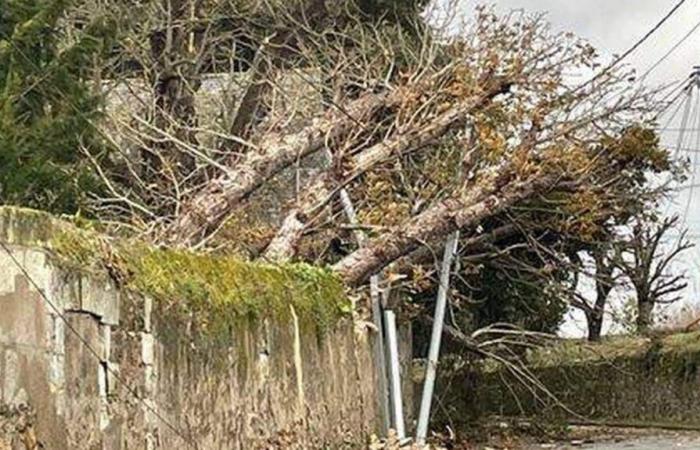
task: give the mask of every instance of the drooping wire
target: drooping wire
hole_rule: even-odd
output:
[[[688,122],[691,116],[691,110],[698,110],[698,99],[695,100],[696,106],[693,105],[693,91],[694,83],[689,83],[684,85],[684,89],[680,93],[685,94],[682,101],[679,103],[678,107],[672,116],[666,123],[665,127],[656,131],[660,132],[671,129],[669,127],[672,123],[678,111],[682,108],[683,112],[681,119],[679,131],[676,142],[671,155],[671,159],[676,160],[678,157],[680,152],[684,145],[686,133],[688,129]],[[673,201],[670,198],[664,209],[663,215],[667,217],[673,205]]]
[[[673,122],[680,111],[688,101],[687,95],[680,103],[679,101],[677,107],[673,111],[671,115],[666,121],[666,127],[662,128],[657,128],[657,132],[661,132],[666,130],[669,124],[673,123]],[[662,117],[665,112],[669,110],[670,106],[674,104],[681,96],[679,95],[674,99],[672,103],[671,103],[660,111],[654,119],[657,120]]]
[[[670,85],[677,84],[677,86],[670,90],[664,97],[660,99],[659,103],[665,105],[656,113],[655,119],[657,120],[665,114],[682,96],[686,91],[689,87],[689,82],[687,78],[682,80],[678,80]],[[692,80],[692,76],[688,79]],[[667,99],[671,98],[671,100]]]
[[[690,188],[688,194],[686,205],[683,215],[682,224],[686,225],[691,206],[693,202],[693,197],[695,190],[695,184],[697,171],[698,153],[692,153],[692,161],[690,169],[690,177],[689,184]],[[699,131],[696,131],[695,147],[700,149],[700,100],[699,103],[698,110],[696,110],[696,127]]]
[[[693,94],[693,90],[692,87],[687,90],[687,95],[685,103],[685,109],[682,117],[681,124],[680,132],[678,136],[677,143],[676,147],[673,154],[673,157],[677,157],[683,144],[690,114]],[[669,130],[668,126],[665,130]]]

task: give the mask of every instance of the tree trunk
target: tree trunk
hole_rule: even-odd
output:
[[[523,199],[531,197],[553,185],[556,178],[541,175],[534,179],[520,180],[512,180],[513,175],[505,170],[489,182],[482,182],[461,198],[452,198],[444,200],[411,219],[401,229],[385,233],[369,241],[365,247],[359,249],[342,259],[332,267],[348,285],[356,286],[362,283],[371,275],[377,272],[399,258],[413,252],[421,246],[433,244],[442,240],[453,231],[477,225],[484,219],[499,213]]]
[[[151,115],[147,120],[152,129],[147,130],[140,153],[141,178],[145,187],[144,198],[160,216],[171,217],[177,210],[180,199],[178,182],[186,178],[196,181],[192,174],[197,167],[195,155],[188,151],[185,147],[196,148],[199,142],[195,131],[198,120],[195,104],[195,96],[201,84],[198,77],[196,65],[193,61],[199,44],[195,39],[192,29],[196,19],[196,0],[162,0],[162,8],[166,15],[163,29],[152,32],[150,36],[150,51],[153,62],[151,70],[147,71],[153,92],[154,107]]]
[[[325,116],[298,132],[285,135],[270,135],[258,145],[260,151],[249,151],[238,163],[236,168],[208,182],[206,186],[186,203],[181,214],[170,227],[167,233],[167,238],[174,246],[187,247],[197,242],[219,226],[229,216],[230,211],[265,182],[300,158],[320,150],[328,140],[339,137],[349,131],[356,121],[365,119],[386,102],[387,95],[371,94],[353,102],[348,109],[347,114],[334,114]]]
[[[586,315],[588,324],[588,340],[592,342],[600,341],[602,328],[607,300],[614,284],[613,279],[614,266],[606,257],[606,252],[604,248],[598,248],[593,253],[596,266],[596,297],[594,307],[586,311]]]
[[[196,51],[196,44],[191,28],[194,21],[195,7],[194,0],[165,0],[162,6],[168,14],[168,22],[164,30],[155,32],[150,36],[151,54],[155,64],[153,84],[155,97],[155,109],[154,126],[186,143],[197,143],[193,129],[197,126],[197,117],[195,107],[195,96],[200,84],[193,72],[193,64],[181,62],[191,60]],[[195,158],[191,154],[181,151],[175,143],[158,139],[143,152],[147,174],[156,179],[162,178],[165,165],[182,175],[186,175],[195,169]]]
[[[588,341],[592,342],[596,342],[600,341],[601,337],[603,321],[604,315],[603,317],[602,311],[591,310],[590,312],[586,312],[586,316],[588,329]]]
[[[352,180],[381,163],[390,159],[424,147],[460,124],[463,124],[468,115],[488,104],[493,98],[507,90],[511,84],[503,82],[486,92],[464,101],[447,110],[424,125],[408,132],[400,134],[385,142],[380,142],[353,156],[346,165],[352,168],[350,173],[344,175],[344,179]],[[266,252],[266,258],[280,261],[292,258],[305,229],[304,219],[310,218],[315,212],[319,211],[330,198],[334,181],[328,174],[320,177],[307,188],[297,208],[290,212]]]
[[[652,315],[654,306],[654,303],[647,297],[642,295],[638,297],[637,306],[638,306],[637,323],[637,330],[638,334],[648,334],[651,330],[653,323],[653,319]]]

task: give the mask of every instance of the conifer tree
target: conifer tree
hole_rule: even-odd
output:
[[[106,24],[100,20],[84,26],[76,38],[69,39],[62,22],[72,3],[67,0],[0,0],[0,203],[20,205],[58,212],[73,212],[78,209],[86,190],[96,187],[96,179],[90,173],[88,160],[83,155],[81,148],[99,155],[100,147],[97,129],[92,124],[98,116],[100,103],[99,88],[89,81],[92,58],[106,50],[109,38]]]

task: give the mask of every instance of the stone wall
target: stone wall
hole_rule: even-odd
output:
[[[535,388],[532,381],[526,386],[510,372],[493,367],[476,370],[467,366],[453,370],[442,367],[436,391],[442,406],[436,412],[435,423],[439,426],[450,425],[453,429],[468,430],[477,423],[496,416],[533,419],[541,423],[560,424],[570,422],[602,422],[619,425],[700,428],[700,332],[651,338],[622,338],[596,345],[569,343],[557,348],[541,350],[530,356],[530,373],[552,396],[542,388]]]
[[[11,254],[0,248],[0,449],[163,449],[350,448],[362,444],[378,427],[371,331],[347,318],[327,331],[300,322],[293,308],[287,318],[242,318],[225,332],[212,336],[200,331],[201,325],[183,312],[136,293],[116,289],[109,275],[98,272],[88,274],[65,269],[40,242],[47,230],[22,230],[22,222],[0,222],[0,237]]]

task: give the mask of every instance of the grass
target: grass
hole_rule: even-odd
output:
[[[660,355],[700,351],[700,332],[672,334],[663,336],[642,337],[638,336],[615,336],[607,338],[598,343],[590,343],[578,340],[567,340],[551,346],[538,349],[528,353],[528,364],[534,367],[548,367],[579,363],[583,362],[610,361],[622,358],[642,357],[652,349],[656,349]]]

